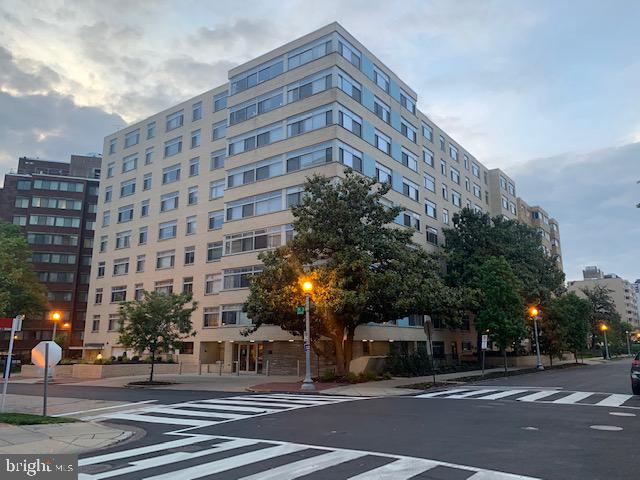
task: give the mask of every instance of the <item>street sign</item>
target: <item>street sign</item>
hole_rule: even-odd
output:
[[[481,348],[482,350],[486,350],[487,349],[488,339],[488,335],[484,334],[483,333],[481,340]]]
[[[16,324],[14,330],[17,331],[21,331],[23,315],[20,315],[15,318],[0,318],[0,329],[12,329],[13,326],[14,328],[14,322],[16,322]]]
[[[62,349],[58,344],[52,341],[42,341],[31,350],[31,358],[33,364],[41,368],[45,368],[45,363],[47,363],[47,368],[52,368],[62,359]],[[45,362],[45,352],[47,343],[49,346],[48,357],[48,361]]]
[[[23,315],[18,315],[13,319],[8,319],[11,320],[10,333],[9,346],[5,362],[5,366],[3,374],[4,379],[2,393],[2,397],[0,405],[0,412],[4,412],[7,388],[12,361],[12,356],[15,333],[21,329],[22,325]]]
[[[309,343],[305,342],[304,345],[304,351],[306,352],[310,351],[310,347]]]
[[[303,315],[305,312],[305,307],[303,306],[298,306],[300,307],[296,307],[296,314],[299,315]]]

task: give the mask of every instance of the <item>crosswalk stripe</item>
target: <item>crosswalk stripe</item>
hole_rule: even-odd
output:
[[[509,473],[486,470],[480,470],[465,480],[538,480],[532,477]]]
[[[282,411],[282,409],[271,409],[263,407],[248,407],[229,405],[217,405],[205,404],[201,402],[186,402],[184,403],[172,404],[171,407],[180,407],[184,408],[189,407],[201,409],[219,410],[226,411],[232,411],[252,413],[270,413],[275,412]]]
[[[256,395],[252,395],[247,399],[257,399],[260,401],[279,401],[283,402],[284,401],[293,404],[313,405],[322,404],[327,402],[327,400],[306,399],[298,398],[294,399],[290,398],[281,398],[268,396]]]
[[[340,401],[361,399],[362,397],[343,396],[329,395],[319,395],[297,394],[271,394],[270,396],[274,398],[281,398],[302,399],[307,398],[315,400]]]
[[[458,399],[467,398],[476,395],[489,393],[495,391],[495,389],[479,389],[477,390],[473,390],[469,392],[462,393],[450,395],[447,396],[447,398]]]
[[[237,439],[219,444],[215,444],[210,448],[195,452],[175,452],[159,457],[153,457],[131,462],[129,466],[114,470],[90,475],[89,478],[93,480],[99,480],[157,467],[171,464],[200,457],[223,452],[256,444],[254,440]]]
[[[576,392],[561,398],[553,401],[550,403],[561,404],[570,404],[575,403],[588,397],[593,394],[590,392]]]
[[[546,397],[547,397],[560,392],[557,390],[543,390],[532,394],[518,398],[517,401],[526,402],[533,402]]]
[[[174,415],[189,416],[211,418],[236,419],[242,419],[252,415],[216,412],[202,411],[174,408],[167,408],[159,407],[146,410],[150,413],[157,413],[169,415]]]
[[[595,405],[601,406],[616,407],[620,406],[633,397],[633,395],[619,394],[611,394],[606,398],[596,403]]]
[[[201,464],[177,471],[169,472],[154,476],[146,477],[146,480],[191,480],[215,474],[261,461],[307,449],[309,447],[292,444],[283,444],[229,457],[219,460]]]
[[[360,474],[349,478],[348,480],[404,480],[416,476],[441,464],[438,462],[414,458],[402,458],[392,462]]]
[[[139,422],[169,424],[204,427],[213,425],[220,422],[199,420],[193,419],[186,419],[171,417],[159,417],[150,415],[134,414],[121,414],[115,413],[113,414],[106,415],[102,418],[126,420],[137,422]]]
[[[502,391],[492,394],[480,397],[477,397],[477,399],[488,400],[493,400],[502,398],[517,394],[526,392],[526,390],[525,390],[513,389],[515,390],[510,390]]]
[[[234,404],[246,406],[259,406],[293,408],[298,408],[312,405],[304,405],[289,403],[281,403],[262,401],[241,400],[219,399],[214,400],[207,400],[206,403],[214,404],[218,404],[225,405]]]
[[[430,398],[448,394],[460,392],[464,392],[470,390],[467,388],[459,388],[461,389],[442,390],[434,392],[423,394],[418,395],[413,398]]]
[[[243,477],[238,480],[292,480],[308,474],[317,471],[365,456],[367,454],[351,451],[334,451],[270,469],[266,471]]]

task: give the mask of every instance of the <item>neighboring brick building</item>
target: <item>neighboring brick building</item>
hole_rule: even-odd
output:
[[[25,360],[29,360],[31,348],[41,341],[51,339],[53,326],[48,312],[61,311],[62,317],[58,324],[58,332],[66,334],[65,356],[80,356],[82,347],[97,204],[97,197],[102,158],[98,157],[72,155],[69,163],[42,160],[23,157],[19,159],[17,172],[5,174],[4,186],[0,191],[0,219],[18,225],[26,237],[32,252],[31,258],[34,270],[42,283],[48,288],[49,311],[40,317],[27,317],[14,345],[14,353]],[[6,349],[9,334],[5,332],[0,341],[0,349]]]

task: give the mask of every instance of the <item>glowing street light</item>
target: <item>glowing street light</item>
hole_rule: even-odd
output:
[[[304,338],[305,362],[305,377],[300,390],[307,391],[314,391],[315,389],[311,375],[311,358],[310,325],[310,295],[313,290],[313,283],[309,280],[305,280],[302,285],[302,288],[305,293],[306,298],[305,311],[305,333]]]
[[[529,309],[529,314],[532,318],[534,323],[534,328],[536,348],[537,362],[536,368],[539,370],[544,370],[544,366],[542,365],[539,345],[538,328],[537,321],[541,313],[539,309],[532,305]]]
[[[53,322],[53,327],[52,340],[55,340],[56,331],[57,329],[57,324],[62,318],[62,313],[59,311],[53,311],[50,316],[50,317]]]
[[[607,359],[611,359],[609,352],[608,346],[607,335],[607,331],[609,328],[607,324],[603,323],[601,323],[599,329],[603,332],[604,336],[605,350],[605,358]]]

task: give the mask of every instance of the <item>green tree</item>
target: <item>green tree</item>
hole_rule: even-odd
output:
[[[478,282],[478,287],[481,293],[481,307],[477,318],[476,325],[479,332],[488,331],[490,337],[503,352],[504,364],[504,369],[507,373],[507,362],[506,349],[511,346],[525,334],[524,321],[524,310],[519,281],[506,260],[502,257],[489,257],[479,269],[477,278]]]
[[[13,317],[19,314],[30,315],[40,315],[48,308],[47,296],[45,287],[39,282],[30,265],[29,258],[31,253],[26,240],[21,234],[18,227],[0,220],[0,317]]]
[[[440,278],[441,266],[437,260],[412,242],[413,230],[390,225],[403,209],[385,205],[383,198],[391,186],[381,184],[346,169],[345,178],[337,182],[322,176],[314,176],[306,181],[303,199],[293,210],[295,235],[288,245],[258,255],[265,268],[252,279],[249,296],[243,308],[254,323],[244,333],[248,335],[267,323],[277,325],[295,335],[303,335],[305,318],[295,314],[295,307],[304,305],[305,297],[302,287],[302,278],[309,278],[314,285],[310,318],[313,345],[316,352],[328,356],[335,356],[338,374],[348,371],[355,331],[358,326],[370,322],[379,323],[426,311],[432,308],[446,309],[441,305],[449,299],[449,291]],[[315,341],[322,337],[329,338],[332,343],[332,351],[322,350],[320,343]]]
[[[597,342],[603,342],[603,336],[599,328],[602,323],[608,324],[611,331],[616,332],[620,330],[619,326],[621,321],[620,316],[615,308],[615,304],[611,296],[612,292],[611,290],[600,285],[597,285],[592,288],[585,287],[581,290],[589,302],[591,307],[590,318],[591,342],[591,348],[595,349]],[[612,335],[608,333],[608,340],[613,340],[615,344],[616,335]]]
[[[183,340],[195,334],[192,328],[191,314],[197,307],[197,302],[192,302],[192,297],[190,293],[176,294],[144,291],[142,299],[121,303],[119,308],[121,323],[119,333],[119,343],[127,348],[131,348],[140,355],[149,350],[151,362],[149,382],[153,382],[154,367],[157,354],[172,352],[181,346]],[[192,303],[190,307],[185,305]]]
[[[573,352],[576,363],[578,362],[578,355],[587,345],[590,328],[590,318],[591,306],[588,300],[578,297],[575,293],[571,292],[552,299],[543,310],[541,328],[542,332],[541,339],[546,351],[550,356],[554,355],[560,357],[563,352],[567,350]]]

